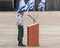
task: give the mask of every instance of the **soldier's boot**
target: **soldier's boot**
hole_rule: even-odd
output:
[[[18,44],[18,46],[27,46],[23,44],[22,41],[19,41]]]

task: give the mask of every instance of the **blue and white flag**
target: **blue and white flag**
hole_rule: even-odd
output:
[[[24,0],[20,0],[18,8],[17,13],[22,11],[25,10],[27,9],[25,8],[27,8]]]
[[[33,9],[35,1],[36,0],[29,0],[27,3],[27,11],[31,10],[32,9]]]
[[[45,0],[41,0],[41,1],[38,6],[38,9],[41,9],[41,7],[44,12],[45,8]]]

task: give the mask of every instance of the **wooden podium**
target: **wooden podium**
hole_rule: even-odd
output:
[[[30,46],[39,46],[39,24],[38,23],[34,23],[34,24],[28,26],[27,29],[27,37],[28,35],[27,40],[27,45]]]

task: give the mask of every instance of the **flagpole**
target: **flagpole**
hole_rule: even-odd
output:
[[[12,0],[12,6],[14,9],[14,0]]]
[[[34,2],[33,11],[35,11],[35,4]]]

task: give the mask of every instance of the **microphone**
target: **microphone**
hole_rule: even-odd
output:
[[[31,15],[27,15],[33,20],[33,23],[37,22]]]

